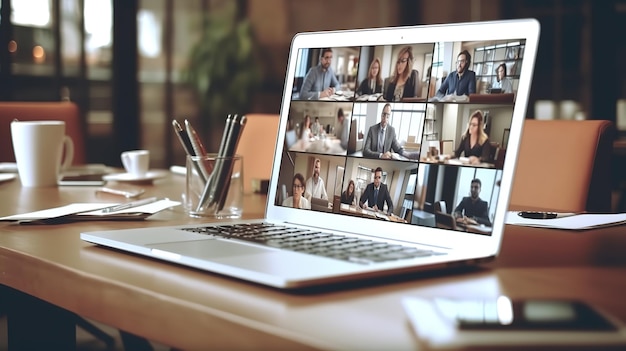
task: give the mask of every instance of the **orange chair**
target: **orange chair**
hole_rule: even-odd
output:
[[[529,119],[525,121],[509,206],[511,210],[547,210],[563,212],[611,212],[611,164],[613,141],[616,133],[612,122],[605,120],[593,120],[579,121],[563,120],[541,121]]]
[[[237,154],[243,156],[244,193],[253,193],[253,188],[252,184],[253,180],[269,180],[274,157],[278,130],[279,114],[246,114],[247,122],[237,148]]]
[[[80,112],[78,106],[72,102],[63,101],[61,102],[0,102],[0,162],[15,162],[15,159],[10,129],[10,124],[15,118],[22,121],[39,120],[61,120],[66,122],[66,134],[73,140],[74,146],[74,154],[73,165],[86,164],[86,150],[84,133],[80,121]]]

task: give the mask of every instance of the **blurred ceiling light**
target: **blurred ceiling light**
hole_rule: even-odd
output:
[[[45,60],[45,51],[42,46],[36,45],[38,46],[33,47],[33,58],[36,64],[37,63],[43,63]]]
[[[14,40],[10,40],[8,44],[8,50],[10,53],[14,53],[17,52],[17,42]]]

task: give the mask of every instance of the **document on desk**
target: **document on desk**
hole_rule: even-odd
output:
[[[156,213],[181,204],[180,202],[174,201],[167,199],[163,199],[152,202],[139,206],[125,208],[118,211],[107,212],[106,209],[115,206],[120,205],[120,203],[73,203],[68,205],[21,214],[12,215],[0,218],[1,221],[35,222],[43,224],[62,223],[66,222],[92,220],[131,220],[144,219]]]
[[[538,219],[524,218],[518,215],[519,211],[507,211],[506,224],[524,226],[570,230],[585,230],[619,225],[626,224],[626,213],[606,214],[571,214],[551,219]]]

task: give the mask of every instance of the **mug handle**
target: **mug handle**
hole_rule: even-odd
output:
[[[61,170],[64,170],[71,166],[74,156],[74,146],[73,141],[69,136],[65,135],[63,140],[64,150],[64,158],[62,163],[61,164]]]
[[[125,152],[121,154],[121,161],[124,168],[124,169],[128,171],[130,168],[130,156],[126,153]]]

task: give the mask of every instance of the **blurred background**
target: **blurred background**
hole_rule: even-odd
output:
[[[119,165],[119,152],[137,148],[150,149],[152,168],[165,168],[172,164],[183,164],[184,155],[171,130],[171,120],[188,118],[195,124],[211,149],[216,150],[226,113],[279,113],[290,42],[296,32],[341,29],[490,20],[532,17],[540,20],[542,31],[527,118],[606,119],[615,122],[621,134],[626,132],[626,67],[622,62],[626,54],[626,0],[344,0],[339,2],[327,0],[1,0],[0,25],[0,101],[45,101],[72,100],[80,106],[88,145],[87,162]],[[624,186],[624,145],[618,142],[615,152],[614,179],[616,189]]]

